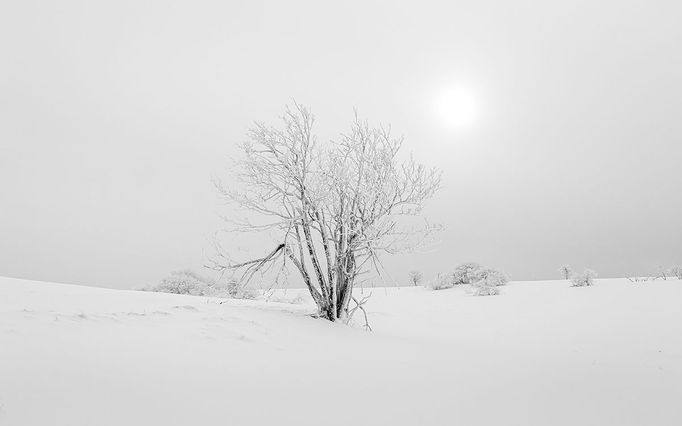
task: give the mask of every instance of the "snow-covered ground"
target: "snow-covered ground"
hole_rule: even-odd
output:
[[[682,425],[682,280],[631,283],[625,280],[598,280],[595,287],[573,288],[561,281],[510,283],[498,297],[473,297],[465,287],[438,291],[415,288],[375,289],[367,305],[374,333],[306,317],[312,306],[254,301],[227,301],[187,296],[103,289],[0,278],[0,424],[5,425],[460,425]]]

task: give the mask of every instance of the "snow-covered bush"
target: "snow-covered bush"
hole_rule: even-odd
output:
[[[476,288],[476,293],[497,294],[497,290],[487,290],[488,287],[495,287],[505,285],[508,281],[508,277],[503,273],[495,269],[483,267],[476,263],[469,262],[458,265],[453,272],[448,274],[440,273],[432,280],[426,284],[426,287],[436,290],[448,289],[458,285],[469,284]]]
[[[679,266],[674,266],[669,269],[669,275],[674,276],[678,279],[682,280],[682,265],[677,265]]]
[[[220,291],[215,281],[209,278],[200,275],[190,270],[175,271],[170,275],[162,280],[156,287],[152,287],[150,291],[179,294],[185,294],[201,296],[213,296]]]
[[[157,286],[146,289],[150,291],[178,294],[184,294],[198,296],[217,297],[221,297],[241,299],[254,299],[259,295],[252,289],[245,289],[239,285],[235,280],[230,280],[226,284],[222,284],[213,279],[201,275],[191,270],[175,271],[163,279]]]
[[[563,279],[568,280],[573,274],[572,268],[569,265],[565,264],[559,268],[559,271]]]
[[[439,273],[434,279],[427,283],[427,287],[433,290],[439,290],[446,289],[454,287],[453,286],[452,274],[445,274]]]
[[[453,285],[470,284],[478,280],[478,276],[479,272],[483,269],[481,265],[473,262],[467,262],[458,265],[455,269],[451,275],[452,283]]]
[[[578,274],[574,274],[571,278],[571,282],[574,287],[590,286],[594,285],[593,279],[597,277],[597,274],[594,270],[587,269],[582,273]]]
[[[482,268],[477,271],[475,278],[475,283],[483,281],[488,285],[495,287],[507,284],[509,280],[507,276],[503,272],[490,268]]]
[[[471,285],[474,290],[474,295],[479,296],[499,295],[499,291],[497,287],[504,285],[508,282],[507,276],[503,273],[497,270],[490,268],[481,268],[476,272],[475,281]]]
[[[498,287],[490,283],[485,280],[481,280],[471,285],[474,287],[474,295],[481,296],[498,295],[499,293]]]
[[[227,296],[234,299],[254,299],[259,295],[256,291],[252,289],[248,289],[240,285],[235,279],[230,279],[227,283],[226,288],[227,292]]]

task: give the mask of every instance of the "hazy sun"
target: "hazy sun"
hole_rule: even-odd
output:
[[[454,87],[442,91],[436,98],[436,102],[435,107],[438,117],[442,123],[449,127],[458,128],[464,128],[473,124],[477,116],[478,111],[476,99],[472,92],[463,87]]]

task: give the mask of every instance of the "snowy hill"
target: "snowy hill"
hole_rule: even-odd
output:
[[[226,301],[198,297],[104,289],[0,278],[0,425],[376,425],[682,425],[682,281],[672,280],[632,284],[625,280],[598,280],[595,287],[572,288],[562,281],[510,283],[498,297],[473,297],[465,287],[436,291],[414,288],[375,289],[367,305],[374,333],[306,317],[313,306],[249,301]]]

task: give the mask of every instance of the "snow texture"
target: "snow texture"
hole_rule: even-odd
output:
[[[315,307],[308,297],[301,305],[245,300],[226,300],[180,295],[104,289],[0,278],[0,424],[5,425],[333,425],[614,425],[681,425],[682,413],[682,281],[668,279],[637,286],[626,280],[596,280],[594,286],[575,288],[565,281],[511,282],[498,297],[473,297],[469,285],[436,292],[419,287],[375,289],[366,306],[374,333],[308,317]]]

